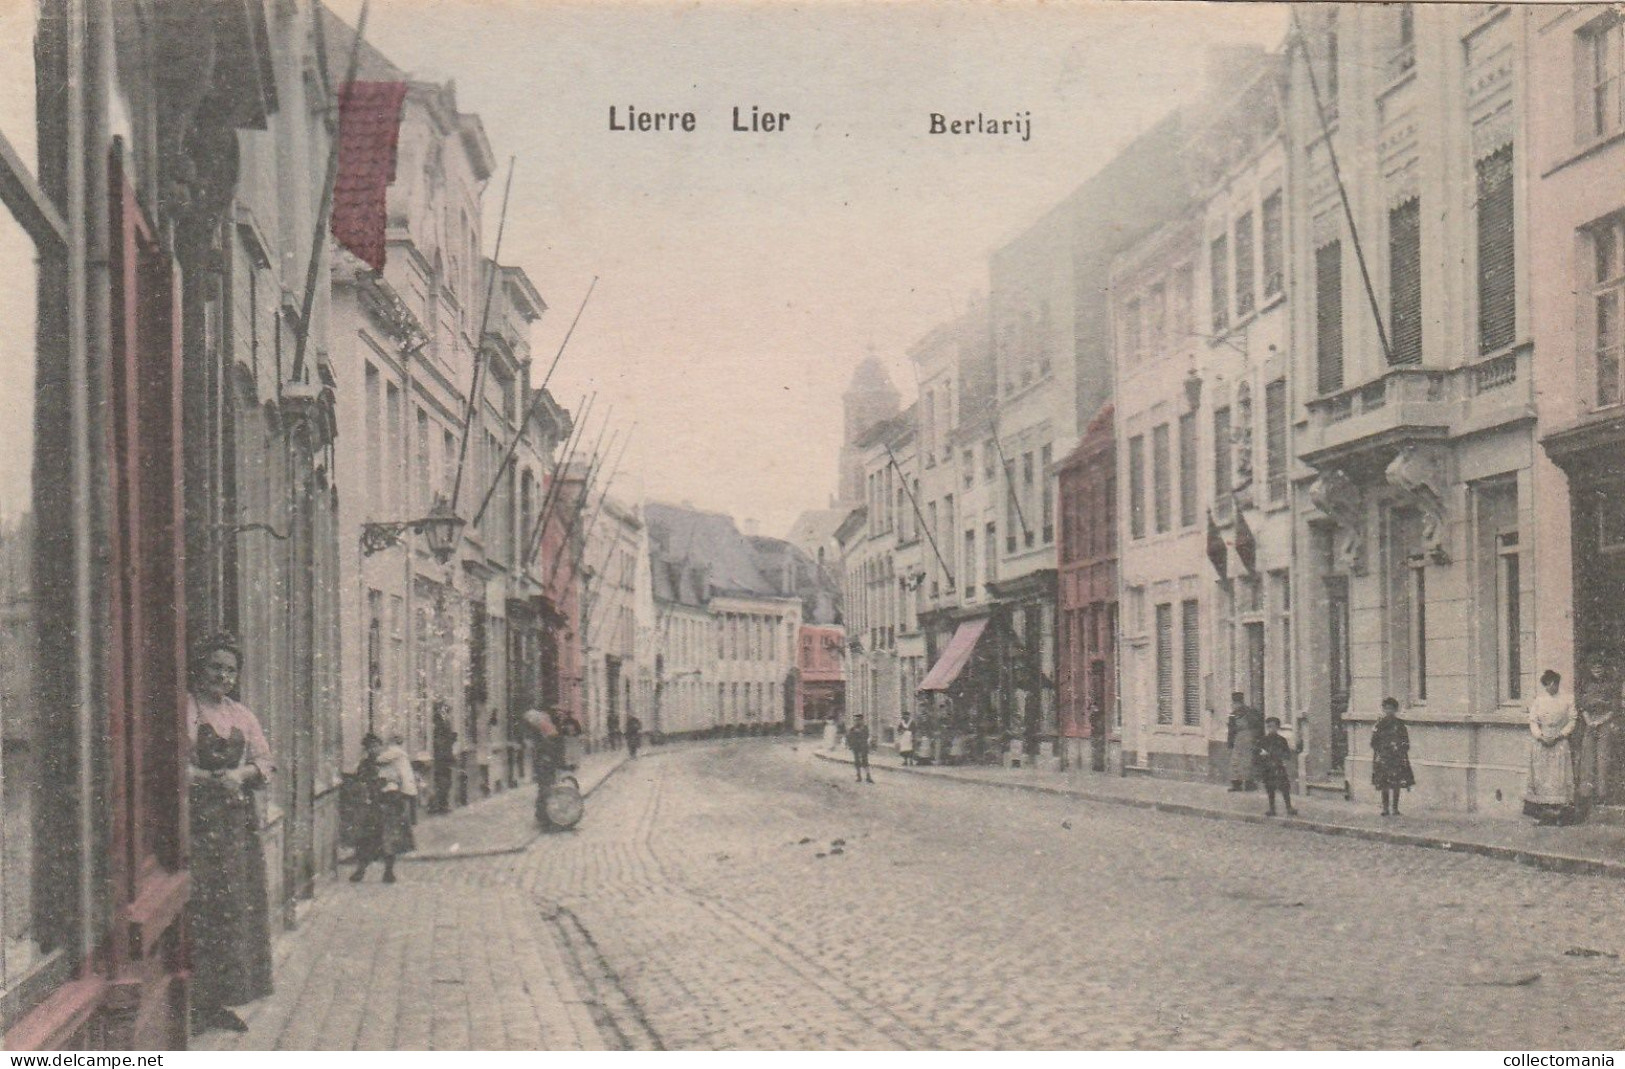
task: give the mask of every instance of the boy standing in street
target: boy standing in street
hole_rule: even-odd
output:
[[[1267,815],[1276,815],[1275,797],[1278,792],[1284,803],[1287,815],[1297,815],[1290,798],[1291,786],[1287,763],[1294,759],[1292,747],[1280,733],[1281,722],[1278,718],[1270,717],[1265,720],[1265,733],[1258,743],[1256,764],[1268,796],[1268,806]]]
[[[860,715],[854,718],[853,725],[846,734],[846,744],[853,754],[854,767],[857,781],[873,783],[869,770],[870,733],[865,724],[864,717]]]

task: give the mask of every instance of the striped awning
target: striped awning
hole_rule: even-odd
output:
[[[919,691],[942,691],[951,686],[970,659],[977,643],[987,626],[990,618],[985,617],[961,623],[939,658],[919,686]]]

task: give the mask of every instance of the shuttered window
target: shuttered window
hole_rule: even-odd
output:
[[[1317,388],[1321,395],[1335,393],[1343,388],[1343,334],[1341,262],[1341,242],[1335,240],[1315,250]]]
[[[1173,659],[1172,604],[1158,604],[1156,610],[1157,723],[1164,724],[1173,724]]]
[[[1390,264],[1389,295],[1391,363],[1395,365],[1419,364],[1422,359],[1422,301],[1419,199],[1413,197],[1389,212]]]
[[[1170,430],[1168,424],[1162,424],[1153,429],[1153,481],[1155,529],[1157,533],[1168,532],[1171,522],[1171,469]]]
[[[1589,233],[1592,256],[1592,328],[1595,359],[1598,407],[1611,406],[1625,400],[1621,371],[1625,356],[1625,214],[1618,214],[1594,226]]]
[[[1183,723],[1187,726],[1199,726],[1201,686],[1200,671],[1200,622],[1199,603],[1195,600],[1184,600],[1181,605],[1182,651]]]
[[[1143,436],[1137,435],[1129,439],[1129,507],[1131,526],[1131,538],[1140,539],[1145,537],[1145,522],[1144,499],[1145,484]]]
[[[1227,329],[1229,322],[1229,261],[1227,236],[1222,235],[1213,240],[1210,247],[1210,265],[1211,281],[1210,294],[1213,332],[1217,333]]]
[[[1515,258],[1513,212],[1513,149],[1509,143],[1477,163],[1477,187],[1478,319],[1481,353],[1491,353],[1512,344],[1516,333],[1515,308]]]
[[[1221,507],[1226,505],[1233,488],[1232,470],[1231,423],[1231,409],[1226,405],[1215,410],[1214,415],[1214,503]]]
[[[1285,500],[1287,488],[1287,419],[1286,384],[1284,379],[1277,379],[1266,386],[1265,400],[1266,442],[1266,476],[1268,497],[1271,503],[1278,503]]]
[[[1254,245],[1254,220],[1251,211],[1240,216],[1235,223],[1235,305],[1237,316],[1248,316],[1255,308]]]
[[[1262,251],[1263,289],[1266,300],[1282,292],[1284,284],[1284,226],[1282,194],[1278,189],[1265,199],[1262,206]]]
[[[1196,436],[1195,413],[1186,413],[1179,418],[1179,475],[1180,525],[1187,527],[1195,525],[1197,521],[1197,475],[1198,457]]]

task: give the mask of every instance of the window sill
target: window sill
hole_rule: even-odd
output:
[[[1580,144],[1574,152],[1560,160],[1549,169],[1543,172],[1540,177],[1544,179],[1581,162],[1625,140],[1625,125],[1620,128],[1588,140]]]

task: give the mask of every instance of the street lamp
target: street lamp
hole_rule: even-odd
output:
[[[465,521],[455,513],[450,504],[443,495],[439,495],[428,516],[415,520],[375,522],[362,524],[360,540],[364,557],[401,543],[403,535],[409,531],[423,534],[436,561],[444,564],[454,555]]]

